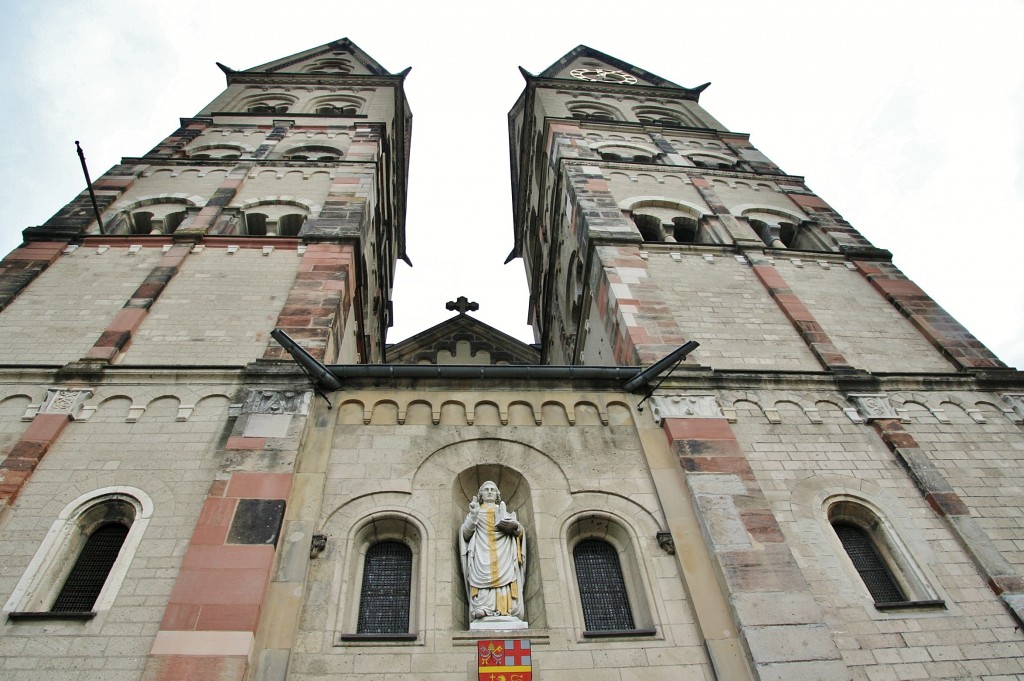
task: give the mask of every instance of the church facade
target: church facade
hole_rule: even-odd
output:
[[[403,81],[346,39],[242,71],[225,68],[226,90],[143,157],[122,159],[84,192],[42,225],[24,230],[24,243],[0,262],[0,590],[0,674],[6,679],[398,679],[477,679],[497,656],[507,655],[508,678],[675,679],[1024,679],[1024,375],[1000,361],[795,175],[787,173],[699,106],[700,93],[581,45],[526,83],[508,115],[515,244],[530,283],[529,315],[538,342],[527,345],[473,318],[469,300],[452,301],[452,318],[397,344],[386,344],[395,266],[405,255],[405,209],[412,119]]]

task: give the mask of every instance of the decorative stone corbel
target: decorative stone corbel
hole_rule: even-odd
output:
[[[1002,399],[1010,408],[1007,416],[1015,423],[1020,424],[1024,423],[1024,394],[1014,393],[1007,393],[1002,395]]]
[[[322,533],[314,533],[312,537],[310,549],[310,558],[315,559],[326,549],[327,543],[327,536]]]
[[[675,555],[676,551],[671,533],[668,531],[660,531],[656,533],[656,538],[660,547],[667,553],[670,555]]]

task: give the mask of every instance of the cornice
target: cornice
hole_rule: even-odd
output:
[[[352,86],[395,87],[401,88],[404,80],[404,74],[392,75],[344,75],[330,76],[322,74],[283,73],[273,72],[235,72],[227,76],[227,84],[260,84],[275,83],[295,85],[324,86]]]
[[[586,81],[577,81],[559,78],[554,78],[538,76],[531,76],[527,81],[527,88],[562,88],[567,90],[591,93],[614,94],[633,96],[654,96],[698,102],[700,91],[693,89],[648,85],[623,85]]]
[[[804,184],[805,180],[804,176],[797,176],[782,174],[765,174],[749,171],[722,169],[708,169],[689,166],[653,164],[619,162],[595,159],[559,158],[560,163],[566,165],[592,166],[596,165],[616,169],[635,170],[645,172],[678,172],[683,171],[689,175],[733,177],[766,181],[784,181]]]

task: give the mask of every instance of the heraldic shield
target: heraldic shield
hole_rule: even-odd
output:
[[[478,640],[477,645],[479,681],[532,681],[532,664],[530,639],[514,639],[512,640]]]

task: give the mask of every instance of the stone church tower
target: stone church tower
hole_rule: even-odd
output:
[[[789,175],[698,105],[702,87],[688,89],[582,45],[527,82],[509,117],[516,257],[527,267],[534,346],[473,319],[469,300],[452,301],[452,319],[388,346],[394,266],[404,256],[405,203],[411,120],[402,81],[346,39],[241,72],[225,67],[226,91],[145,156],[125,159],[94,182],[98,220],[88,191],[36,228],[0,264],[0,589],[0,673],[4,678],[133,679],[477,679],[481,639],[529,650],[514,673],[542,679],[903,679],[1024,678],[1024,436],[1024,374],[1005,366],[795,175]],[[470,576],[470,557],[490,540],[493,584]]]

